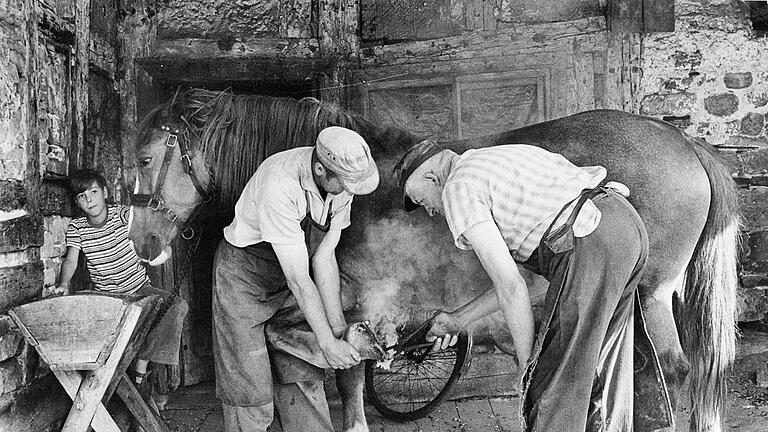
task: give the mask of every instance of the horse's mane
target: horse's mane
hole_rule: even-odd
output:
[[[153,129],[163,125],[169,125],[180,130],[180,139],[184,140],[201,154],[212,173],[220,205],[232,208],[245,184],[262,161],[272,154],[291,148],[314,145],[318,132],[328,126],[342,126],[357,131],[366,139],[374,155],[386,154],[404,149],[416,142],[416,138],[408,132],[395,128],[383,128],[358,115],[312,98],[297,100],[289,98],[254,95],[238,95],[228,91],[211,91],[193,88],[176,94],[172,99],[156,107],[139,123],[137,131],[137,148],[150,142]]]

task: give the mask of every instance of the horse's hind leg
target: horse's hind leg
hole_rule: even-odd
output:
[[[683,279],[683,271],[675,277],[655,283],[653,288],[641,284],[640,288],[642,309],[646,324],[646,328],[659,358],[673,408],[676,408],[678,399],[683,389],[683,384],[688,374],[689,364],[683,352],[673,314],[672,301],[673,294],[682,287]]]

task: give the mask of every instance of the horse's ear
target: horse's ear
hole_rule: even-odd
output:
[[[169,122],[171,118],[171,115],[174,109],[175,104],[181,89],[181,86],[178,85],[173,97],[167,105],[163,108],[161,117],[163,122]]]

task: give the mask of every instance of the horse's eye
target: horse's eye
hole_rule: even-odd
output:
[[[151,163],[152,159],[151,157],[147,157],[145,158],[140,158],[139,161],[139,165],[142,167],[147,167]]]

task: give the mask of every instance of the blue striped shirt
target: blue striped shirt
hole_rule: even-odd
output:
[[[92,281],[96,290],[121,294],[133,293],[150,281],[146,271],[131,246],[128,237],[126,207],[109,206],[106,222],[101,226],[92,226],[86,217],[79,217],[72,220],[69,225],[66,234],[67,246],[80,250],[86,256],[86,264]]]
[[[599,166],[577,167],[562,156],[531,145],[515,144],[470,150],[454,157],[442,194],[445,216],[457,247],[467,250],[473,249],[462,234],[479,222],[492,221],[499,229],[514,259],[520,262],[527,260],[538,246],[545,232],[563,206],[578,197],[583,189],[595,187],[606,175],[606,169]],[[600,212],[591,201],[586,201],[574,224],[574,234],[578,237],[586,236],[596,228],[600,219]],[[565,211],[555,225],[564,223],[571,211]]]

